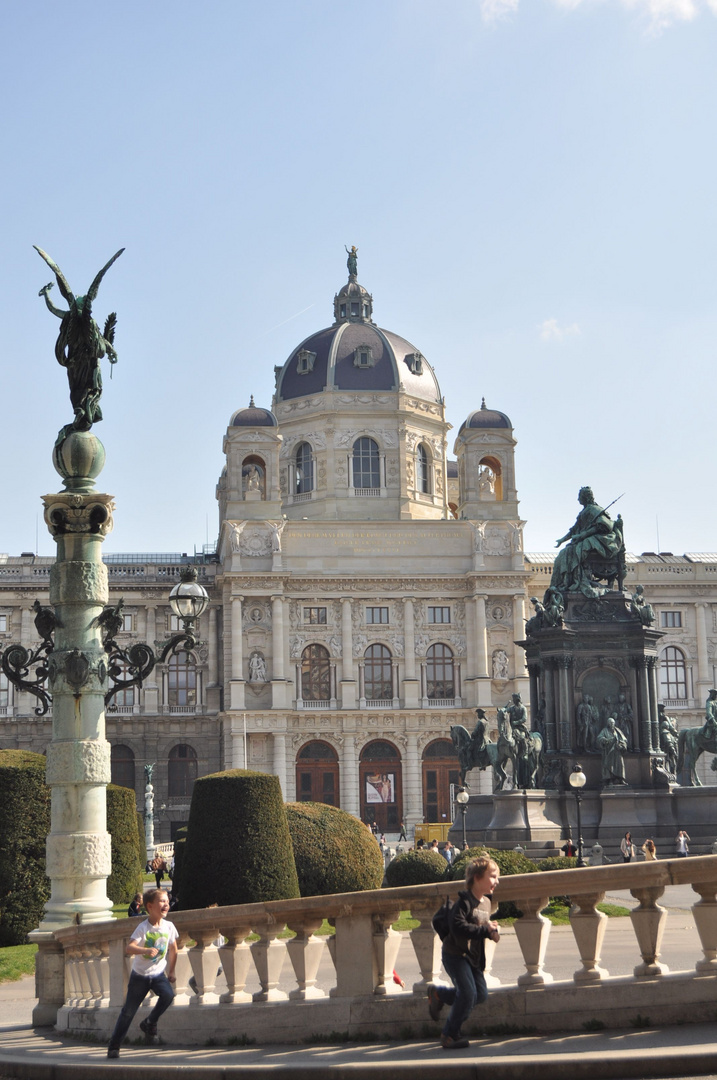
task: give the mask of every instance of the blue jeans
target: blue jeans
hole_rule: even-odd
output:
[[[140,975],[132,972],[129,979],[126,999],[109,1042],[110,1047],[119,1047],[126,1034],[135,1015],[144,999],[151,989],[156,993],[158,999],[148,1018],[150,1023],[155,1024],[171,1004],[174,998],[174,990],[165,973],[153,977]]]
[[[439,998],[444,1003],[452,1006],[442,1032],[444,1036],[455,1038],[460,1036],[461,1028],[474,1006],[485,1001],[488,994],[483,972],[476,968],[465,958],[449,955],[444,952],[442,957],[443,965],[453,984],[453,987],[436,987]]]

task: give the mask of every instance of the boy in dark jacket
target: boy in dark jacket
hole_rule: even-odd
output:
[[[442,957],[443,965],[453,983],[452,987],[431,985],[428,989],[429,1011],[432,1019],[437,1021],[444,1004],[452,1006],[441,1036],[441,1045],[447,1050],[468,1047],[469,1040],[461,1036],[461,1027],[474,1006],[486,1000],[487,989],[483,973],[485,966],[485,941],[487,937],[497,942],[500,936],[498,924],[490,919],[491,906],[490,898],[499,881],[500,873],[498,866],[492,859],[483,856],[470,862],[466,869],[466,890],[460,892],[449,914],[449,933],[443,942]]]

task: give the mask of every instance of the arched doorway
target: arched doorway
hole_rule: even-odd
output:
[[[447,823],[453,821],[453,807],[451,801],[451,783],[457,788],[459,784],[459,768],[452,742],[447,739],[438,739],[430,743],[424,750],[422,767],[423,783],[423,813],[425,821]]]
[[[340,794],[339,789],[339,769],[338,756],[334,748],[322,741],[312,741],[302,747],[297,756],[296,771],[296,795],[297,801],[321,802],[338,807]]]
[[[376,740],[367,744],[362,750],[360,760],[360,800],[362,820],[369,823],[375,821],[379,832],[397,831],[403,816],[402,799],[402,774],[400,753],[394,745],[385,740]]]

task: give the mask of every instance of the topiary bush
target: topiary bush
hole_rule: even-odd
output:
[[[182,888],[182,872],[186,850],[187,828],[188,827],[184,826],[177,830],[174,842],[174,865],[172,873],[172,891],[174,898],[178,898],[181,894]]]
[[[447,866],[446,860],[437,851],[425,850],[411,850],[398,856],[389,863],[385,874],[387,887],[397,887],[438,882],[446,878]]]
[[[384,872],[384,860],[377,842],[365,825],[345,811],[323,803],[302,802],[285,804],[301,896],[314,896],[381,888]]]
[[[45,759],[43,755],[20,750],[0,750],[0,947],[23,944],[28,932],[38,927],[42,918],[44,906],[50,894],[50,884],[45,872],[45,842],[50,829],[50,790],[45,781]]]
[[[136,892],[143,892],[143,870],[145,863],[145,854],[140,848],[140,837],[138,831],[134,789],[110,784],[107,787],[107,829],[111,837],[111,874],[107,881],[107,894],[114,904],[130,903]]]
[[[499,850],[482,847],[477,847],[461,853],[459,858],[450,867],[450,879],[455,880],[465,879],[466,864],[471,860],[486,855],[495,861],[500,869],[501,877],[517,874],[537,872],[535,864],[526,856],[511,850]],[[521,913],[512,901],[504,901],[499,904],[497,918],[521,918]]]
[[[183,910],[208,906],[215,903],[221,906],[299,897],[299,888],[287,818],[278,777],[244,770],[232,770],[202,777],[195,782],[191,803],[185,852],[181,862],[181,888],[178,905]]]

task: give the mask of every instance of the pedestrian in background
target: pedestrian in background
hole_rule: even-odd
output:
[[[447,841],[441,853],[443,857],[449,865],[452,863],[455,849],[450,841]]]
[[[641,849],[643,851],[646,861],[652,861],[657,859],[655,843],[650,839],[646,839]]]
[[[689,849],[688,844],[691,838],[689,836],[684,830],[680,830],[676,838],[676,854],[680,857],[686,857],[689,853]]]
[[[407,841],[406,826],[404,820],[401,820],[400,829],[399,842],[403,840],[403,841]]]
[[[629,862],[636,856],[635,848],[631,837],[631,833],[628,831],[621,842],[620,847],[624,862]]]

